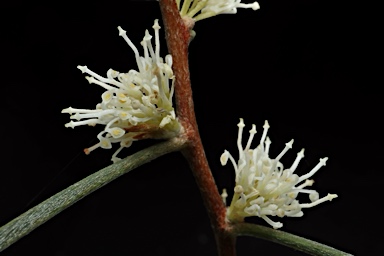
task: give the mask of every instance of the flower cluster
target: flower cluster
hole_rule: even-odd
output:
[[[105,125],[104,130],[97,135],[99,142],[95,145],[84,150],[87,155],[95,149],[100,147],[106,149],[112,148],[112,143],[120,143],[120,148],[112,155],[112,161],[116,162],[120,159],[116,156],[122,149],[131,145],[134,140],[149,138],[168,138],[173,137],[179,132],[180,126],[175,115],[174,109],[172,105],[172,100],[175,79],[172,69],[172,55],[167,55],[164,62],[160,56],[159,27],[158,20],[155,20],[153,27],[155,34],[155,48],[152,47],[151,40],[152,37],[146,29],[142,44],[144,51],[144,57],[139,55],[138,50],[127,36],[125,31],[118,26],[119,34],[127,43],[134,52],[138,68],[138,71],[130,69],[128,73],[120,73],[110,68],[107,73],[107,77],[103,77],[97,74],[85,66],[77,66],[81,71],[90,75],[86,77],[89,83],[93,83],[102,87],[106,90],[101,96],[102,102],[96,105],[96,109],[78,109],[70,107],[62,110],[62,113],[68,113],[71,115],[70,119],[75,120],[64,125],[72,128],[82,125],[89,125],[93,126],[97,124]]]
[[[266,135],[270,125],[265,121],[263,133],[261,137],[260,143],[256,148],[252,149],[250,147],[256,131],[256,126],[252,125],[249,138],[244,149],[242,145],[242,136],[244,125],[243,119],[240,119],[237,144],[239,152],[239,160],[237,163],[229,152],[225,150],[220,159],[222,165],[226,165],[228,159],[232,162],[236,175],[236,185],[234,189],[234,195],[231,204],[227,210],[228,221],[239,222],[243,221],[245,217],[257,216],[262,218],[275,229],[283,227],[282,223],[273,221],[267,216],[290,217],[299,217],[303,216],[302,209],[312,207],[328,200],[330,201],[338,196],[335,194],[329,194],[323,198],[319,198],[319,194],[314,190],[306,189],[307,186],[311,186],[314,181],[308,179],[316,173],[321,167],[325,165],[328,158],[322,158],[318,164],[309,172],[303,176],[299,176],[294,173],[300,161],[304,156],[304,148],[299,152],[295,160],[290,168],[284,169],[283,164],[279,161],[287,151],[292,148],[293,140],[287,143],[282,152],[274,159],[269,158],[269,152],[271,141]],[[296,198],[299,193],[305,193],[309,195],[310,203],[300,203]],[[224,200],[228,194],[224,191],[222,196]]]
[[[178,6],[182,17],[187,18],[194,19],[192,20],[197,21],[211,17],[221,14],[233,14],[237,13],[237,8],[251,8],[254,10],[260,9],[258,2],[247,4],[241,3],[241,0],[183,0],[183,4],[180,6],[180,0],[176,0]]]

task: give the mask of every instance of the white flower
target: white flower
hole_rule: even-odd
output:
[[[109,149],[112,147],[112,143],[120,143],[120,148],[112,155],[112,161],[120,160],[116,156],[122,149],[131,145],[132,141],[145,138],[167,138],[174,137],[179,132],[180,126],[176,118],[172,102],[175,78],[172,69],[172,55],[167,55],[164,62],[160,56],[159,27],[158,20],[155,20],[153,27],[155,34],[155,49],[153,49],[151,41],[152,37],[146,29],[142,44],[145,56],[140,56],[138,50],[127,36],[125,31],[118,26],[119,34],[127,43],[134,52],[136,61],[138,67],[138,71],[132,69],[127,73],[120,73],[110,68],[107,73],[107,77],[102,77],[91,70],[86,66],[77,66],[81,71],[90,75],[86,77],[89,83],[93,83],[102,87],[106,90],[101,96],[102,102],[96,105],[96,109],[76,109],[71,107],[62,110],[62,113],[68,113],[71,115],[70,119],[75,120],[64,125],[72,128],[82,125],[89,125],[93,126],[97,124],[105,125],[104,130],[98,134],[99,143],[83,151],[88,154],[95,149],[99,147]]]
[[[251,8],[254,10],[260,9],[260,5],[256,2],[251,3],[247,4],[241,3],[241,0],[184,0],[180,10],[180,0],[176,0],[179,8],[181,16],[185,18],[191,18],[195,21],[201,20],[207,18],[221,14],[233,14],[237,13],[237,8]]]
[[[251,150],[251,144],[256,132],[256,126],[252,125],[249,138],[244,149],[242,145],[242,136],[244,125],[243,119],[240,119],[237,144],[239,152],[239,160],[237,163],[229,152],[225,150],[220,159],[222,165],[226,165],[228,159],[232,162],[236,175],[236,185],[234,189],[234,195],[231,204],[227,210],[227,217],[230,221],[237,222],[243,221],[245,217],[257,216],[262,218],[275,229],[283,227],[282,223],[273,221],[267,216],[290,217],[299,217],[303,216],[302,209],[312,207],[326,201],[338,197],[333,193],[319,199],[319,194],[314,190],[304,188],[312,185],[314,181],[308,179],[316,173],[326,162],[328,158],[322,158],[318,164],[308,173],[300,177],[294,173],[300,161],[304,156],[304,148],[300,151],[291,167],[284,169],[283,164],[279,161],[287,151],[292,148],[293,140],[287,143],[282,152],[274,159],[270,159],[269,152],[271,141],[266,135],[270,125],[265,121],[263,133],[261,137],[260,144],[255,148]],[[310,203],[306,203],[300,204],[296,198],[299,193],[305,193],[309,195]],[[223,200],[226,196],[226,191],[223,196]]]

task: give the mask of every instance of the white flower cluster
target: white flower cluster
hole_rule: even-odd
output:
[[[105,125],[104,130],[97,135],[99,142],[95,145],[83,150],[87,154],[99,147],[106,149],[110,149],[113,143],[120,143],[120,147],[113,155],[111,160],[115,162],[120,159],[116,156],[122,149],[131,145],[134,140],[146,138],[167,138],[175,136],[178,133],[180,126],[175,116],[172,100],[175,79],[172,69],[172,55],[167,55],[164,62],[160,56],[159,27],[158,20],[155,20],[153,27],[155,34],[155,49],[153,49],[151,42],[152,37],[146,29],[142,44],[144,51],[144,57],[139,55],[138,50],[127,36],[125,31],[118,26],[119,34],[127,43],[134,52],[138,68],[138,71],[130,69],[128,73],[120,73],[110,68],[107,73],[107,77],[103,77],[88,69],[87,66],[77,66],[81,71],[90,75],[86,77],[89,83],[93,83],[102,87],[106,90],[101,96],[102,102],[96,105],[96,109],[76,109],[71,107],[62,110],[62,113],[69,113],[74,121],[69,122],[64,126],[73,128],[82,125],[89,125],[93,126],[97,124]]]
[[[241,3],[241,0],[184,0],[180,10],[180,0],[176,0],[178,6],[182,17],[187,17],[192,19],[195,21],[201,20],[221,14],[233,14],[237,13],[237,8],[251,8],[254,10],[260,9],[260,5],[256,2],[248,4]]]
[[[266,135],[270,125],[265,121],[263,133],[259,144],[256,148],[252,149],[250,147],[256,131],[256,125],[251,127],[249,139],[244,149],[242,145],[242,136],[244,125],[243,119],[240,119],[237,144],[239,152],[239,160],[237,163],[229,152],[225,150],[220,159],[222,165],[226,165],[229,158],[232,163],[236,174],[236,185],[234,189],[234,195],[231,204],[227,210],[227,217],[230,221],[237,222],[243,221],[245,217],[257,216],[262,218],[275,229],[283,227],[282,223],[273,221],[267,216],[290,217],[299,217],[303,216],[302,209],[312,207],[326,201],[338,197],[333,193],[319,199],[319,194],[314,190],[306,189],[307,186],[311,186],[314,181],[308,179],[316,173],[326,162],[328,158],[322,158],[318,164],[308,173],[300,177],[294,173],[300,161],[304,156],[304,148],[299,152],[294,162],[290,168],[284,169],[283,164],[279,161],[287,151],[292,147],[293,141],[288,142],[282,152],[274,159],[269,158],[269,152],[271,141]],[[300,204],[296,198],[299,193],[304,193],[309,194],[310,203],[306,203]],[[224,201],[227,195],[225,190],[222,194]]]

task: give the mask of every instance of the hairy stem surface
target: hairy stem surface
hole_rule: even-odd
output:
[[[280,244],[309,254],[309,255],[322,256],[341,256],[352,255],[329,246],[295,235],[282,231],[254,224],[248,223],[233,224],[233,232],[238,236],[250,236],[259,238]]]
[[[86,196],[121,176],[142,165],[168,153],[182,149],[185,145],[185,140],[176,138],[163,142],[140,151],[85,178],[49,198],[11,221],[0,228],[0,251],[5,249],[56,215],[69,207]]]

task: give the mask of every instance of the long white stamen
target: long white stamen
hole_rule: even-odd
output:
[[[94,77],[90,77],[89,76],[85,77],[91,85],[93,83],[99,85],[105,89],[108,90],[113,91],[117,89],[117,88],[111,86],[98,80],[97,81]]]
[[[300,161],[304,156],[304,147],[297,155],[297,156],[294,162],[290,168],[289,168],[292,172],[293,173],[296,169]]]
[[[333,199],[339,197],[335,194],[328,194],[328,195],[311,203],[301,204],[300,205],[301,208],[310,208],[319,204],[327,201],[331,201]]]
[[[246,9],[250,8],[254,10],[260,9],[260,5],[256,2],[247,4],[241,3],[241,0],[195,0],[193,5],[189,8],[191,0],[185,0],[184,3],[188,3],[182,8],[180,14],[183,18],[184,16],[193,17],[197,12],[201,11],[201,13],[194,17],[195,21],[201,20],[221,14],[233,14],[237,13],[237,8],[242,8]],[[188,10],[192,10],[189,13]]]
[[[134,52],[137,64],[140,72],[144,72],[142,64],[140,60],[140,57],[137,49],[130,39],[127,37],[126,32],[127,31],[123,30],[120,26],[118,26],[119,34],[119,36],[122,36],[123,38]]]
[[[94,125],[100,122],[98,119],[90,119],[86,120],[80,121],[75,122],[71,121],[69,123],[65,124],[65,127],[69,127],[73,128],[77,126],[86,125]]]
[[[238,126],[238,135],[237,144],[239,152],[239,158],[241,159],[244,153],[243,151],[242,144],[242,135],[244,126],[245,126],[242,118],[240,118],[240,121],[237,126]]]
[[[253,138],[256,133],[256,127],[253,123],[252,128],[249,132],[250,134],[246,147],[244,151],[248,151],[252,142]]]
[[[275,222],[273,221],[269,218],[267,216],[264,215],[260,217],[262,218],[275,229],[281,228],[283,225],[283,224],[279,222]]]
[[[267,135],[265,143],[265,154],[268,155],[269,153],[269,152],[271,141],[270,139]]]
[[[326,165],[326,161],[328,160],[328,157],[324,157],[326,158],[321,158],[319,163],[308,173],[304,175],[299,178],[298,183],[309,178],[315,174],[321,167]]]
[[[153,28],[155,32],[155,58],[156,56],[155,61],[157,63],[159,63],[160,57],[160,49],[159,34],[159,30],[161,27],[159,26],[158,19],[156,19],[154,23]]]
[[[67,113],[71,114],[76,113],[95,113],[103,111],[104,110],[98,109],[78,109],[70,107],[65,109],[64,109],[60,112],[63,113]]]
[[[265,120],[265,124],[263,126],[263,133],[260,141],[260,145],[263,149],[264,145],[264,141],[266,137],[269,127],[270,128],[269,124],[267,120]]]
[[[312,186],[314,182],[314,180],[306,180],[306,181],[297,187],[297,189],[301,189],[307,186]]]

